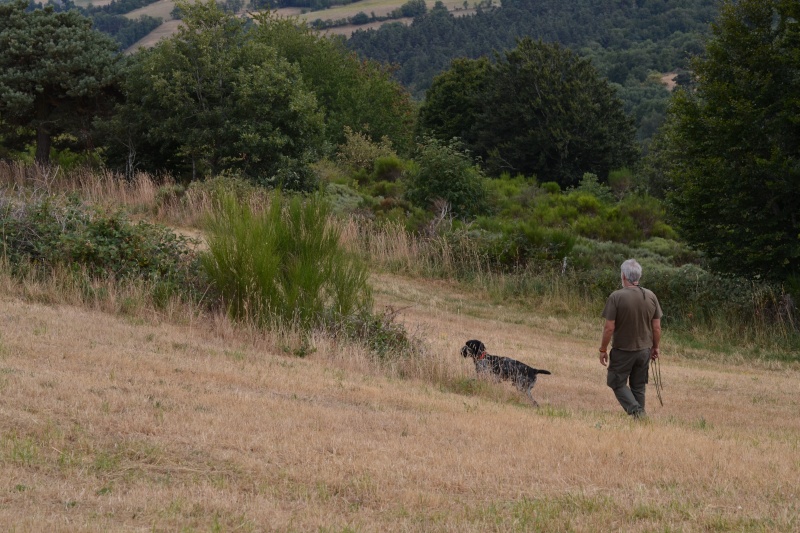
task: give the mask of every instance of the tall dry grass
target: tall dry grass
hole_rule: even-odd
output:
[[[169,175],[155,176],[145,173],[138,173],[128,180],[124,175],[107,170],[87,168],[78,168],[66,171],[58,167],[48,167],[11,162],[0,161],[0,187],[4,188],[7,195],[18,195],[26,197],[75,193],[89,203],[103,206],[124,207],[132,213],[146,216],[149,220],[179,227],[199,228],[213,206],[215,191],[209,188],[197,187],[185,189],[175,183]],[[252,193],[247,199],[257,207],[267,202],[268,195]]]
[[[0,186],[6,189],[7,193],[14,193],[37,196],[64,193],[77,193],[88,202],[101,205],[125,206],[135,210],[146,211],[154,206],[159,184],[172,182],[167,176],[160,181],[145,173],[138,173],[130,180],[126,180],[122,175],[106,170],[87,168],[78,168],[66,171],[59,167],[50,167],[37,164],[31,165],[18,162],[0,161]]]

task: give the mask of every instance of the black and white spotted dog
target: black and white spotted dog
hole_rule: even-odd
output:
[[[533,368],[519,361],[506,357],[501,357],[487,354],[484,344],[478,340],[468,340],[461,350],[461,356],[473,358],[478,375],[488,375],[501,380],[509,380],[522,392],[526,394],[534,406],[539,406],[532,396],[531,391],[537,380],[537,374],[550,375],[550,371]]]

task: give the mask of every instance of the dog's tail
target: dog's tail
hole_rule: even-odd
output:
[[[536,369],[536,373],[539,374],[550,375],[551,373],[550,371],[546,370]]]

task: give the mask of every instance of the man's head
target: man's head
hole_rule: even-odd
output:
[[[631,284],[636,284],[640,280],[642,273],[642,266],[634,259],[629,259],[622,263],[621,268],[621,275],[623,282],[626,280]]]

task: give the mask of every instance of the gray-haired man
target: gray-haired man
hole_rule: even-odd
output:
[[[607,384],[613,390],[618,401],[629,415],[638,418],[645,417],[645,393],[650,361],[659,358],[659,346],[661,335],[661,323],[662,311],[657,298],[653,292],[638,285],[643,271],[641,266],[635,259],[629,259],[621,265],[621,279],[623,288],[613,292],[607,300],[602,316],[606,319],[599,351],[600,364],[608,367]],[[613,337],[613,349],[608,353],[607,348]]]

